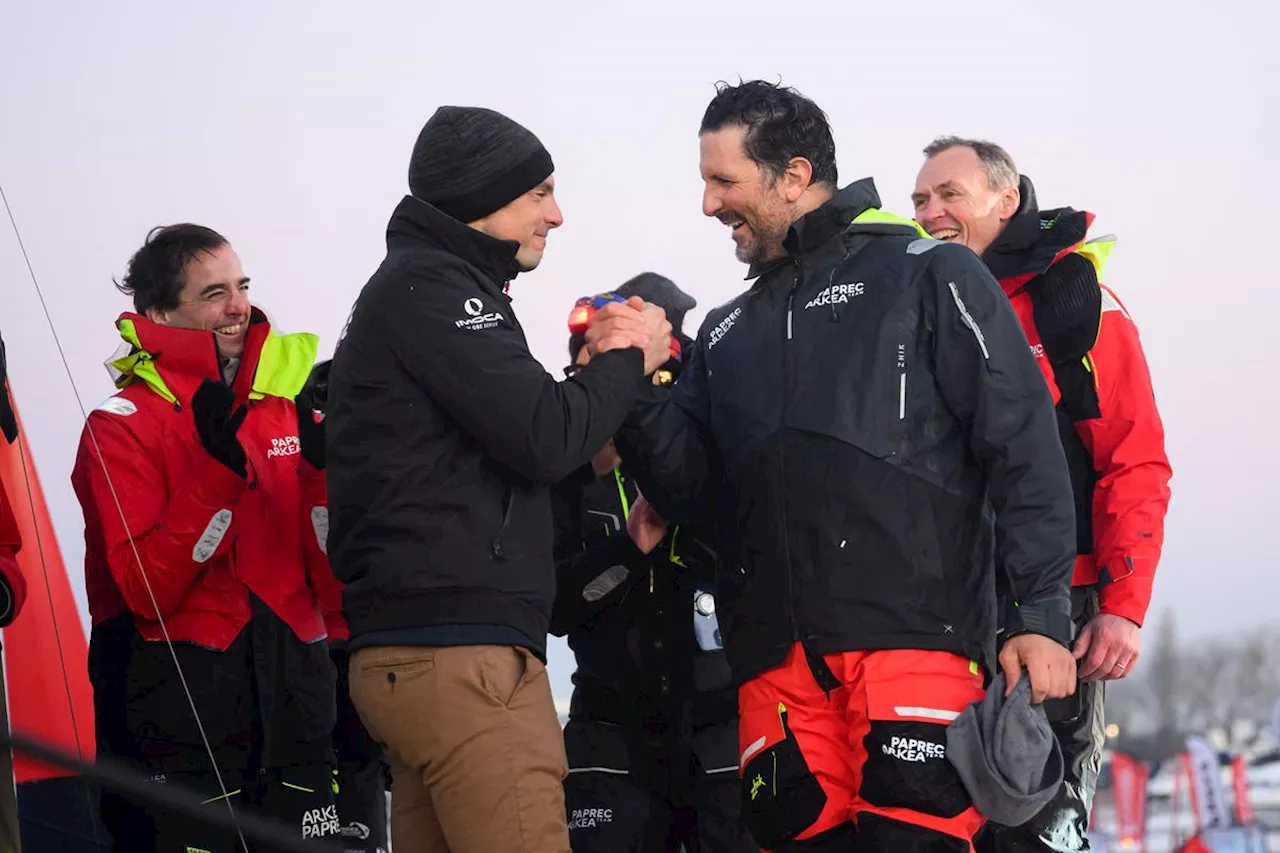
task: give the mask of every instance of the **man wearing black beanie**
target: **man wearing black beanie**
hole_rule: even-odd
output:
[[[515,853],[569,853],[562,783],[568,769],[545,666],[545,646],[555,587],[549,487],[587,462],[618,428],[653,372],[668,359],[670,327],[661,309],[636,299],[592,365],[559,383],[532,356],[506,291],[514,277],[539,265],[549,232],[563,222],[554,194],[553,163],[540,141],[524,127],[491,109],[445,106],[436,111],[418,136],[409,167],[410,194],[399,203],[387,228],[387,256],[361,292],[331,366],[326,436],[329,511],[328,552],[335,574],[346,584],[343,601],[350,628],[350,693],[369,734],[385,746],[392,765],[392,844],[397,853],[508,851]]]

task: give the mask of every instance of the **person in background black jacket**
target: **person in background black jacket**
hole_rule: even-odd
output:
[[[985,693],[983,663],[994,666],[994,541],[1018,601],[999,660],[1012,687],[1026,668],[1036,702],[1074,689],[1068,588],[1076,544],[1072,493],[1051,400],[1008,299],[973,252],[925,237],[914,222],[884,213],[870,178],[838,189],[834,143],[823,111],[796,91],[755,80],[718,91],[699,127],[704,212],[730,227],[739,259],[750,264],[751,289],[706,316],[690,359],[668,398],[638,407],[614,440],[652,507],[674,524],[713,517],[717,527],[717,613],[739,691],[741,769],[746,822],[757,842],[771,850],[849,850],[856,834],[858,850],[965,851],[984,821],[946,755],[946,724]],[[586,338],[610,333],[615,308],[606,305],[593,319]]]
[[[532,355],[505,290],[513,278],[539,264],[550,231],[563,222],[554,194],[552,159],[534,134],[505,116],[483,108],[441,107],[421,130],[409,166],[410,191],[390,217],[386,258],[360,294],[330,367],[326,446],[330,506],[329,551],[350,629],[350,694],[370,735],[386,746],[392,769],[392,845],[396,853],[503,851],[507,853],[564,853],[569,849],[563,793],[565,753],[545,667],[545,648],[555,584],[549,488],[580,467],[613,435],[653,371],[666,361],[670,329],[661,309],[636,300],[625,308],[627,323],[588,367],[558,383]]]
[[[349,656],[345,629],[340,636],[329,635],[329,652],[337,674],[336,717],[333,738],[337,782],[334,796],[344,853],[388,853],[387,789],[389,780],[389,768],[382,747],[372,739],[353,706],[349,694]],[[300,453],[317,471],[326,470],[324,415],[328,406],[328,380],[332,360],[324,360],[314,366],[303,389],[295,399],[298,415]],[[327,521],[327,513],[312,522],[322,528]]]
[[[573,853],[685,850],[689,853],[755,853],[758,849],[741,820],[737,773],[736,695],[719,638],[712,587],[715,555],[697,525],[671,528],[647,506],[611,441],[585,466],[553,490],[558,578],[550,632],[567,638],[577,660],[569,719],[564,734],[570,774],[564,786]],[[664,308],[682,352],[693,342],[680,330],[685,313],[697,303],[667,278],[646,272],[613,291],[620,297],[636,296]],[[580,332],[570,337],[571,372],[589,361]],[[681,358],[675,355],[654,377],[656,384],[678,380]]]

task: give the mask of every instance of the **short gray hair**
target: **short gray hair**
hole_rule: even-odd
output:
[[[922,150],[927,159],[955,147],[967,147],[973,150],[982,164],[987,176],[990,188],[996,191],[1019,186],[1019,173],[1013,159],[1007,151],[997,144],[989,141],[951,136],[943,136],[936,139]]]

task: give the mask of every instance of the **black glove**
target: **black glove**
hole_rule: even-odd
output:
[[[328,379],[331,360],[326,360],[315,365],[302,389],[295,399],[295,405],[298,423],[298,430],[301,455],[316,469],[323,470],[326,464],[324,415],[327,405]],[[318,423],[313,414],[317,411],[321,413],[322,418]]]
[[[247,476],[247,456],[236,435],[247,414],[247,406],[243,405],[232,414],[231,407],[235,399],[233,391],[224,383],[205,378],[192,399],[192,411],[196,429],[202,445],[209,455],[241,477]]]
[[[11,444],[18,438],[18,430],[16,418],[6,386],[7,372],[4,344],[0,338],[0,432],[4,437],[7,443]]]

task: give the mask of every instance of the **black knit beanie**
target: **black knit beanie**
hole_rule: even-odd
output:
[[[647,302],[663,308],[666,318],[672,325],[674,333],[682,333],[683,320],[687,312],[697,305],[696,299],[679,288],[672,280],[653,272],[645,272],[634,277],[615,289],[615,293],[625,298],[637,296]]]
[[[672,333],[681,343],[682,349],[687,351],[694,342],[683,333],[683,321],[686,313],[697,305],[696,299],[682,290],[671,280],[657,273],[646,272],[633,277],[612,291],[625,299],[636,296],[663,309],[667,320],[672,324]],[[575,360],[585,341],[583,334],[570,336],[569,351],[571,360]]]
[[[535,187],[555,170],[550,155],[535,135],[516,122],[493,110],[476,107],[442,106],[429,119],[418,136],[409,165],[409,187],[412,195],[464,223],[474,221],[494,212]]]

